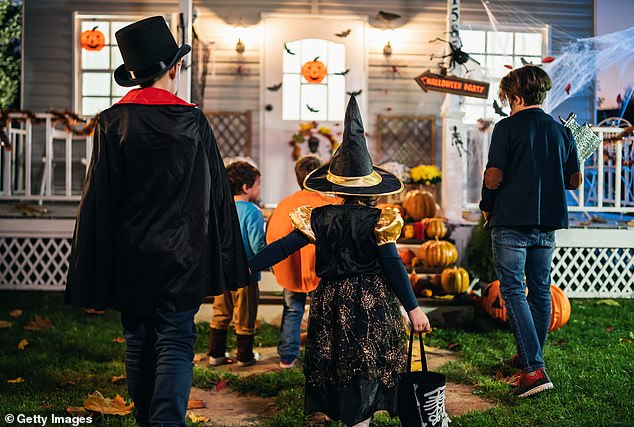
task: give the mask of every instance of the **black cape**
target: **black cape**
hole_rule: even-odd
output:
[[[101,114],[94,135],[94,148],[75,226],[66,290],[66,302],[74,306],[100,309],[113,308],[123,312],[150,313],[155,310],[178,312],[198,308],[204,296],[215,295],[244,286],[249,282],[247,262],[234,201],[214,135],[203,113],[190,105],[159,105],[117,104]]]

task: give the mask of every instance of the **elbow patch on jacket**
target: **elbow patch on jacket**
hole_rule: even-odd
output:
[[[572,188],[572,189],[576,189],[580,186],[583,181],[583,177],[580,172],[576,172],[571,176],[570,180],[570,184]]]
[[[491,167],[486,169],[484,176],[484,183],[485,187],[489,190],[493,190],[497,189],[500,185],[502,181],[502,177],[503,173],[499,168]]]

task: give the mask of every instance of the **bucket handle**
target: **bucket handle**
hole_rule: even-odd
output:
[[[428,370],[425,350],[422,338],[422,333],[418,332],[419,343],[421,352],[421,356],[422,372],[428,372]],[[414,333],[415,333],[413,329],[411,329],[409,339],[408,361],[407,364],[407,372],[410,373],[411,369],[413,350],[413,343]]]

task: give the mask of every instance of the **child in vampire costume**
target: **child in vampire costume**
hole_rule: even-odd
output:
[[[115,105],[101,113],[94,134],[94,147],[74,233],[66,291],[66,302],[76,307],[113,308],[120,311],[126,345],[125,361],[129,392],[134,402],[136,420],[140,426],[158,425],[185,426],[185,415],[192,378],[193,347],[196,337],[194,317],[204,297],[236,289],[249,283],[248,268],[236,211],[223,164],[211,129],[203,113],[190,104],[175,96],[182,57],[191,50],[187,44],[179,48],[162,17],[157,16],[134,23],[118,31],[116,37],[125,64],[114,71],[115,82],[124,87],[140,85],[141,89],[133,89]]]
[[[428,319],[418,306],[395,244],[403,224],[402,217],[393,210],[372,207],[378,195],[401,192],[404,186],[395,176],[373,165],[366,144],[363,126],[356,99],[351,97],[346,113],[343,142],[329,163],[307,175],[304,186],[308,190],[343,196],[344,203],[313,208],[306,206],[291,211],[290,217],[295,230],[268,246],[248,262],[253,273],[275,264],[310,243],[316,246],[316,274],[321,280],[311,301],[304,371],[306,376],[305,395],[305,413],[323,412],[334,420],[343,420],[346,426],[368,426],[374,412],[382,409],[396,414],[396,385],[399,373],[405,369],[406,360],[403,327],[397,297],[406,309],[416,331],[429,329]]]

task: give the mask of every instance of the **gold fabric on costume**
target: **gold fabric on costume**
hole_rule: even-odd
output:
[[[391,208],[383,208],[378,222],[375,228],[375,233],[378,247],[379,246],[390,243],[395,243],[401,233],[403,226],[403,220],[399,213]]]
[[[316,243],[316,238],[311,226],[310,220],[311,220],[312,207],[307,205],[307,206],[298,207],[290,212],[289,214],[293,226],[307,236],[312,243]]]

